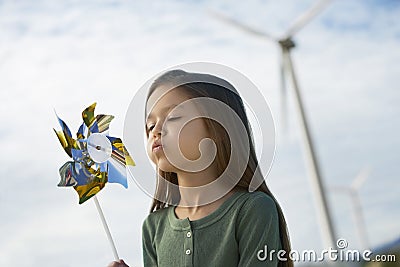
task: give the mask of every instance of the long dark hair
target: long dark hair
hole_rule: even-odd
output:
[[[224,103],[234,110],[239,117],[247,132],[247,137],[249,141],[249,156],[245,170],[240,179],[235,186],[236,190],[248,191],[251,180],[255,178],[262,179],[262,184],[255,190],[263,192],[273,199],[277,207],[279,222],[280,240],[282,245],[282,249],[286,251],[287,256],[291,249],[287,226],[284,215],[280,206],[266,184],[260,169],[258,166],[258,161],[255,153],[253,136],[243,102],[236,89],[228,82],[215,76],[207,74],[193,73],[186,72],[182,70],[171,70],[158,77],[150,86],[146,102],[156,89],[163,85],[181,84],[179,88],[192,97],[205,97],[215,99]],[[228,134],[220,124],[211,119],[204,118],[204,120],[211,136],[215,143],[217,150],[217,154],[215,160],[217,168],[221,173],[227,166],[229,161],[231,150],[231,146]],[[157,183],[156,190],[150,210],[152,212],[167,207],[167,203],[158,199],[165,199],[170,203],[175,204],[179,202],[179,192],[174,192],[168,184],[161,181],[157,175]],[[159,176],[173,184],[178,185],[178,181],[176,173],[159,170]],[[279,261],[279,267],[293,267],[293,262],[289,258],[285,261]],[[184,80],[189,81],[182,84]],[[208,81],[218,81],[216,82],[206,82]]]

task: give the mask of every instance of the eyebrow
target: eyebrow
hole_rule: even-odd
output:
[[[172,105],[165,107],[160,110],[162,113],[170,110],[176,107],[180,109],[182,109],[182,106],[180,105],[172,104]],[[148,115],[146,119],[146,124],[147,122],[147,121],[153,117],[153,113],[151,111],[149,115]]]

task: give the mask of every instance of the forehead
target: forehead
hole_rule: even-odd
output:
[[[149,115],[154,112],[162,109],[166,107],[172,107],[180,105],[183,102],[191,98],[187,92],[181,88],[177,87],[178,88],[171,88],[167,86],[159,86],[153,92],[148,99],[146,107],[146,114]]]

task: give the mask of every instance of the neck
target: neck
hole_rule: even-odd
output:
[[[233,192],[237,190],[229,181],[223,181],[223,178],[219,178],[216,171],[205,171],[207,172],[191,173],[177,173],[179,188],[180,198],[178,206],[194,213],[199,210],[206,209],[212,206],[217,205],[227,197],[229,197]]]
[[[201,206],[208,203],[206,199],[208,188],[204,187],[209,184],[218,178],[218,173],[216,168],[210,167],[200,172],[193,173],[191,172],[177,172],[178,184],[179,184],[180,200],[178,206]]]

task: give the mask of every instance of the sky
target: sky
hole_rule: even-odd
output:
[[[81,110],[97,101],[96,112],[115,115],[109,135],[122,137],[126,113],[135,93],[148,79],[167,68],[184,63],[200,61],[213,62],[234,68],[248,77],[266,97],[275,119],[277,143],[274,163],[266,181],[281,205],[287,220],[293,248],[297,250],[314,249],[320,252],[324,247],[303,151],[301,132],[292,91],[289,86],[287,98],[287,128],[283,131],[279,85],[279,69],[280,51],[275,43],[248,34],[223,23],[210,15],[210,10],[221,12],[250,26],[280,37],[299,15],[305,12],[314,2],[310,0],[292,1],[160,1],[38,1],[0,1],[0,145],[4,152],[0,157],[0,174],[2,185],[0,192],[0,266],[106,266],[114,258],[92,200],[79,206],[74,189],[57,187],[59,179],[58,170],[68,159],[51,128],[59,128],[54,111],[75,131],[81,123]],[[352,203],[347,195],[332,189],[336,186],[349,186],[363,168],[371,168],[369,175],[359,191],[370,247],[377,247],[400,236],[399,152],[400,148],[399,133],[400,101],[399,84],[400,4],[396,1],[377,1],[337,0],[293,37],[297,46],[292,54],[306,113],[317,154],[337,235],[347,240],[350,248],[360,248],[353,217]],[[150,209],[151,199],[130,180],[128,190],[116,184],[107,185],[98,195],[120,256],[131,266],[142,266],[141,226]]]

